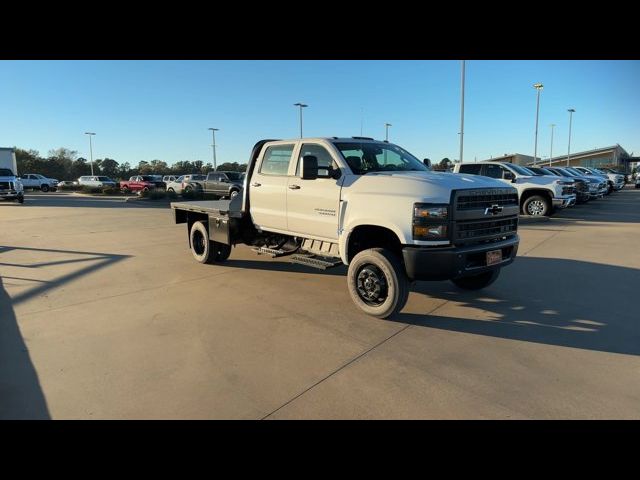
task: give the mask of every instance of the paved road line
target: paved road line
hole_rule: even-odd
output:
[[[413,325],[409,324],[404,324],[406,325],[391,335],[352,359],[312,385],[283,404],[265,416],[260,419],[264,420],[271,416],[294,401],[310,391],[317,386],[355,362],[363,357],[372,351],[406,330]],[[448,303],[450,302],[446,300],[425,314],[425,315],[429,315]]]

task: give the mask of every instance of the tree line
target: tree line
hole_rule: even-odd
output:
[[[38,173],[50,178],[61,180],[75,180],[81,176],[91,175],[91,168],[90,161],[77,155],[77,151],[74,151],[63,147],[49,151],[46,157],[41,156],[38,151],[15,148],[17,167],[19,174]],[[152,174],[163,175],[177,175],[199,173],[205,174],[214,170],[213,165],[200,160],[190,161],[179,161],[170,166],[163,160],[139,161],[137,165],[133,166],[128,162],[120,163],[112,158],[94,159],[93,166],[93,175],[104,175],[116,180],[127,179],[132,176]],[[245,171],[247,165],[227,162],[218,165],[217,171]]]

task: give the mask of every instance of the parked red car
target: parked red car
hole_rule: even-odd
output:
[[[159,181],[156,176],[148,175],[139,175],[137,176],[133,176],[127,181],[121,181],[119,185],[120,189],[125,193],[131,192],[146,191],[152,190],[157,188],[165,190],[166,185],[163,181]]]

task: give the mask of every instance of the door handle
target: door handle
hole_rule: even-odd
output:
[[[262,186],[261,185],[261,183],[255,182],[251,184],[251,186],[256,187]]]
[[[300,189],[301,187],[297,185],[289,185],[288,188],[293,190]]]

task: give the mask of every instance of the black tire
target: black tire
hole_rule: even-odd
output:
[[[175,190],[172,188],[168,188],[167,192],[168,190],[168,192],[175,193]]]
[[[126,195],[127,194],[131,191],[130,190],[127,186],[123,186],[121,189],[122,193]]]
[[[142,190],[143,192],[148,193],[150,190],[151,189],[147,186],[145,186]]]
[[[239,192],[239,190],[235,189],[231,189],[229,195],[229,199],[231,199],[235,197]]]
[[[231,245],[224,244],[219,242],[211,242],[211,247],[214,253],[214,262],[219,263],[217,262],[222,262],[226,261],[229,257],[231,252]]]
[[[608,186],[608,190],[607,194],[609,195],[610,194],[614,191],[614,188],[612,184],[609,184]]]
[[[189,193],[190,193],[194,190],[193,189],[191,186],[187,186],[184,188],[184,192]]]
[[[552,207],[551,203],[547,197],[539,195],[532,195],[523,202],[522,209],[523,214],[533,216],[549,216],[552,212]]]
[[[22,195],[18,197],[17,201],[19,204],[23,204],[24,202],[24,196]]]
[[[349,265],[347,280],[349,292],[353,301],[361,310],[370,315],[380,318],[387,318],[402,309],[407,302],[410,285],[403,264],[397,256],[390,251],[382,248],[373,248],[359,252],[351,261]]]
[[[452,282],[460,288],[467,290],[479,290],[488,286],[495,282],[499,276],[501,268],[495,268],[494,270],[477,275],[453,279]]]
[[[190,237],[191,250],[194,257],[199,263],[213,264],[227,260],[231,252],[231,246],[209,240],[208,232],[207,228],[203,222],[198,221],[191,226]]]
[[[48,185],[44,184],[42,186],[41,184],[40,190],[45,193],[49,191],[49,189],[50,189]]]

